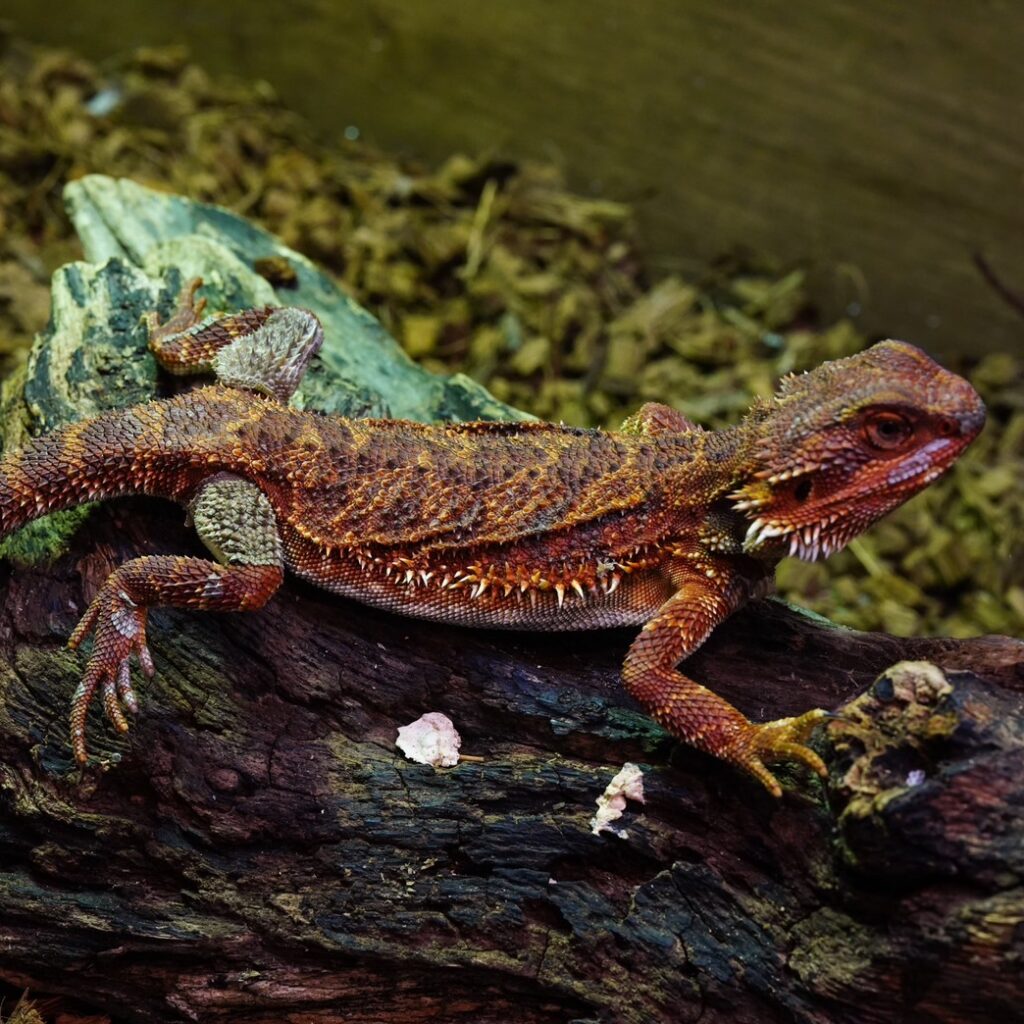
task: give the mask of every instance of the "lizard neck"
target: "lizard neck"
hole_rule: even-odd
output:
[[[748,551],[745,544],[754,516],[752,512],[737,506],[736,493],[756,479],[758,471],[758,451],[762,438],[759,409],[755,406],[755,412],[740,423],[718,431],[691,431],[662,435],[651,440],[659,453],[654,461],[660,480],[646,524],[637,524],[638,539],[653,543],[666,558],[678,553],[713,557],[740,556],[755,574],[770,574],[785,552],[780,545],[767,544],[754,551]]]

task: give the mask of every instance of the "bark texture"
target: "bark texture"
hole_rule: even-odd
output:
[[[676,745],[623,695],[617,678],[630,633],[545,636],[471,631],[395,618],[292,582],[260,613],[226,616],[153,612],[149,634],[158,676],[139,685],[144,710],[126,739],[93,716],[90,746],[108,765],[77,772],[65,736],[68,704],[82,664],[62,646],[89,596],[115,566],[140,553],[203,553],[177,508],[135,498],[57,522],[12,546],[0,591],[0,980],[68,994],[128,1021],[459,1022],[973,1022],[1016,1018],[1024,991],[1024,644],[1007,638],[905,640],[844,630],[773,601],[758,602],[728,622],[689,664],[694,675],[759,719],[822,705],[842,709],[820,746],[832,773],[826,786],[793,768],[781,802],[721,764]],[[94,263],[62,269],[54,280],[54,323],[38,344],[24,380],[6,386],[7,438],[154,393],[156,380],[136,318],[153,304],[167,306],[180,278],[203,272],[231,307],[259,300],[308,305],[324,318],[334,344],[303,397],[308,404],[425,416],[509,414],[472,384],[447,385],[409,365],[375,323],[295,254],[283,253],[300,271],[300,293],[274,295],[248,268],[254,258],[282,252],[273,240],[226,213],[98,178],[77,184],[70,205]],[[396,729],[430,710],[450,715],[472,760],[439,770],[410,763],[394,748]],[[597,796],[625,760],[642,764],[647,801],[625,812],[626,839],[589,830]]]

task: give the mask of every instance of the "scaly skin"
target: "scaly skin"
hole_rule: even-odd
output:
[[[647,710],[681,740],[745,769],[777,796],[782,791],[766,764],[792,759],[824,775],[824,765],[804,743],[826,711],[759,725],[677,669],[719,623],[769,584],[776,562],[787,553],[814,559],[835,550],[947,469],[983,426],[984,408],[974,389],[911,345],[891,341],[784,382],[774,400],[757,402],[740,426],[707,432],[664,405],[647,405],[614,433],[542,424],[437,424],[332,418],[291,409],[285,403],[322,340],[318,322],[307,311],[266,309],[203,319],[195,281],[166,325],[151,318],[151,349],[172,373],[214,371],[219,382],[169,399],[109,413],[36,440],[0,461],[0,534],[42,514],[98,498],[143,492],[188,504],[198,531],[216,559],[140,557],[118,568],[104,584],[70,640],[75,648],[92,632],[95,643],[71,712],[73,754],[85,764],[85,715],[97,689],[116,728],[128,729],[122,709],[137,709],[128,668],[132,653],[153,673],[145,638],[146,609],[159,604],[218,610],[257,609],[274,593],[287,569],[331,591],[403,614],[466,625],[538,630],[571,630],[642,624],[623,665],[624,684]]]

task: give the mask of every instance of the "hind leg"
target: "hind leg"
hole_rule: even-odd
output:
[[[200,491],[190,509],[197,531],[218,562],[195,557],[153,556],[135,558],[116,569],[104,582],[68,642],[75,650],[90,633],[95,637],[82,681],[75,692],[70,718],[72,748],[76,762],[87,763],[85,728],[89,706],[99,690],[107,716],[120,732],[129,729],[123,708],[135,713],[138,704],[130,680],[130,658],[136,656],[146,676],[153,676],[154,664],[146,642],[147,615],[150,607],[169,606],[215,611],[241,611],[261,608],[282,583],[284,568],[283,551],[270,502],[254,484],[228,476],[211,479]]]
[[[145,319],[149,333],[148,346],[163,369],[175,375],[187,375],[212,372],[214,360],[218,352],[240,337],[250,334],[261,326],[274,310],[270,306],[234,314],[220,313],[205,315],[206,298],[197,298],[196,293],[203,283],[202,278],[195,278],[183,287],[178,299],[178,306],[167,321],[161,323],[157,312],[148,313]]]
[[[323,334],[319,319],[308,310],[292,307],[261,307],[230,314],[221,313],[202,317],[206,299],[196,299],[196,292],[203,282],[196,278],[182,290],[177,311],[162,325],[154,312],[148,316],[149,347],[163,368],[176,375],[213,372],[223,384],[263,393],[286,403],[297,387],[309,363],[322,344]]]

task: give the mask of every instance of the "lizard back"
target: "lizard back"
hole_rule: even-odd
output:
[[[514,544],[554,532],[571,531],[593,522],[651,510],[658,501],[666,456],[663,447],[644,439],[545,424],[447,424],[432,426],[403,421],[346,420],[268,409],[259,432],[293,433],[300,417],[304,430],[277,454],[265,471],[268,484],[291,491],[293,504],[286,518],[306,538],[325,546],[412,546],[425,550]],[[639,538],[631,531],[631,545]]]

